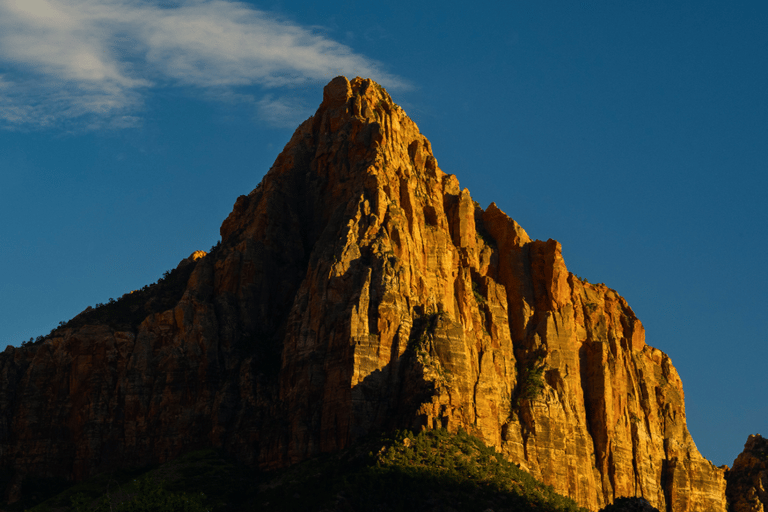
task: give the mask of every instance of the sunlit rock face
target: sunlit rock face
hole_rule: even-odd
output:
[[[768,508],[768,439],[764,438],[759,434],[749,436],[743,451],[736,459],[733,464],[733,468],[727,472],[727,495],[731,512],[765,512]]]
[[[681,380],[667,355],[645,344],[644,329],[624,299],[605,285],[586,283],[567,270],[558,241],[536,241],[493,203],[483,211],[453,176],[440,170],[428,140],[381,86],[369,80],[338,77],[326,85],[321,106],[295,133],[257,188],[239,199],[221,227],[222,244],[206,256],[196,253],[182,263],[188,276],[176,302],[164,310],[154,302],[141,322],[117,328],[108,318],[92,324],[61,328],[39,346],[6,351],[0,358],[0,455],[3,466],[22,474],[79,478],[116,466],[166,461],[193,447],[219,445],[247,462],[271,469],[344,448],[368,432],[391,428],[463,428],[479,436],[557,490],[595,511],[621,496],[641,496],[660,511],[725,511],[725,472],[701,457],[687,431]]]

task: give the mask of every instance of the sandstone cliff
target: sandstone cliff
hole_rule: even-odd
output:
[[[727,487],[726,491],[731,512],[765,512],[768,508],[768,440],[757,434],[749,436],[743,451],[735,460],[732,468],[727,473]]]
[[[567,271],[557,241],[536,241],[493,203],[483,211],[454,177],[439,169],[428,140],[379,85],[369,80],[337,78],[327,85],[319,111],[300,126],[257,188],[239,199],[221,227],[221,245],[206,256],[184,260],[159,300],[151,289],[142,292],[148,304],[128,306],[120,322],[85,314],[35,347],[7,350],[0,358],[0,465],[14,470],[16,484],[27,475],[82,477],[114,466],[170,460],[193,446],[220,445],[247,462],[271,469],[345,447],[369,431],[395,427],[469,429],[554,488],[595,511],[620,496],[642,496],[661,511],[725,511],[723,471],[700,456],[686,428],[682,384],[667,355],[645,344],[643,327],[623,298],[605,286],[586,283]]]

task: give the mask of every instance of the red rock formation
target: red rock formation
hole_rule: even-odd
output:
[[[765,512],[768,508],[768,440],[758,434],[749,436],[743,451],[734,461],[733,468],[728,471],[726,476],[727,482],[726,494],[732,512]]]
[[[220,445],[247,461],[270,469],[343,448],[371,430],[395,427],[440,427],[469,429],[558,490],[595,511],[620,496],[642,496],[661,511],[725,511],[723,472],[701,457],[686,428],[682,384],[667,355],[645,344],[643,327],[623,298],[603,285],[588,284],[567,271],[557,241],[532,241],[521,227],[493,204],[483,212],[455,177],[440,170],[426,138],[380,86],[370,80],[337,78],[327,86],[318,112],[300,126],[257,188],[239,199],[221,228],[222,245],[205,257],[186,260],[170,282],[189,275],[177,298],[170,292],[129,310],[141,321],[116,323],[107,319],[65,327],[37,347],[7,350],[0,358],[0,463],[22,473],[80,478],[111,466],[170,460],[193,446]]]

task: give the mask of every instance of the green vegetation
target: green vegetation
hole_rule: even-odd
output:
[[[95,502],[82,492],[71,497],[71,511],[76,512],[207,512],[208,508],[204,505],[205,497],[204,493],[192,494],[171,492],[165,489],[164,484],[154,479],[147,474],[134,482],[132,492],[115,494],[107,493]]]
[[[70,510],[71,498],[78,493],[82,493],[95,499],[114,488],[120,487],[124,488],[151,468],[145,467],[117,471],[107,474],[98,475],[86,481],[75,485],[63,479],[32,477],[25,478],[21,485],[21,500],[9,505],[3,505],[3,510],[9,512],[22,512],[27,510],[42,511],[64,510]],[[0,481],[1,487],[6,487],[12,478],[10,474]]]
[[[482,217],[476,213],[476,234],[479,239],[487,246],[494,250],[498,249],[496,241],[492,235],[486,230],[482,221]],[[476,209],[482,210],[479,205],[475,202]]]
[[[390,112],[390,108],[388,103],[384,99],[380,99],[377,103],[375,111],[378,118],[380,111],[383,115],[385,113],[389,114]]]
[[[473,279],[472,284],[472,289],[474,297],[478,305],[483,304],[487,301],[485,298],[482,294],[480,289],[480,285],[475,281]]]
[[[542,354],[534,353],[529,358],[526,364],[522,367],[513,405],[515,407],[520,405],[522,401],[532,401],[537,399],[541,394],[545,387],[544,373],[546,369],[546,363]]]
[[[243,507],[248,497],[255,492],[259,481],[255,471],[234,461],[228,456],[216,450],[207,449],[192,452],[159,467],[134,468],[101,474],[74,485],[44,501],[37,499],[35,508],[30,508],[34,503],[15,504],[3,509],[11,512],[28,510],[32,512],[101,512],[105,511],[138,512],[146,510],[190,512],[207,511],[227,512],[252,509]]]
[[[446,314],[442,311],[437,312],[425,314],[419,316],[414,319],[413,326],[407,348],[418,355],[421,352],[430,350],[430,339],[434,334],[438,321]]]
[[[495,239],[483,228],[478,228],[476,231],[477,235],[485,244],[493,249],[497,249],[497,245]]]
[[[374,86],[379,93],[384,99],[387,103],[391,104],[393,103],[391,97],[388,93],[382,86],[375,82],[372,82]]]
[[[407,431],[367,440],[339,454],[318,459],[290,468],[275,476],[265,485],[256,502],[256,510],[292,511],[329,509],[335,510],[420,511],[450,507],[458,511],[512,510],[519,511],[582,511],[571,499],[556,494],[553,489],[538,482],[532,476],[506,460],[492,448],[486,446],[481,440],[462,431],[452,435],[444,430],[429,430],[416,435]]]
[[[146,510],[190,512],[281,511],[368,510],[384,512],[436,510],[448,507],[457,511],[503,510],[549,512],[584,511],[570,499],[557,494],[552,488],[539,482],[477,438],[462,431],[452,435],[443,429],[415,433],[400,431],[387,435],[371,436],[336,454],[320,456],[277,472],[263,473],[248,468],[215,450],[196,451],[157,468],[101,475],[80,483],[29,510],[36,512],[70,511],[75,512],[142,512]]]

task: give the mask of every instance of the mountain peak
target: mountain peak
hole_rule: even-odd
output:
[[[324,87],[323,94],[323,101],[320,108],[336,108],[346,104],[348,100],[352,97],[354,93],[350,81],[344,76],[338,76],[332,80]]]
[[[118,301],[108,307],[129,315],[131,322],[112,322],[109,315],[90,314],[99,324],[81,323],[57,331],[45,344],[0,355],[0,466],[18,474],[78,478],[121,466],[163,462],[199,446],[221,447],[246,462],[269,470],[346,448],[369,433],[392,429],[462,429],[477,435],[509,459],[593,511],[621,496],[642,496],[659,509],[681,512],[725,509],[723,470],[714,467],[699,454],[686,427],[681,381],[667,355],[645,344],[645,328],[617,291],[583,281],[567,270],[558,241],[536,241],[494,204],[483,210],[453,176],[440,170],[428,140],[381,86],[368,79],[336,77],[325,88],[317,113],[299,126],[258,187],[239,198],[221,226],[222,243],[206,255],[192,256],[158,286],[129,297],[148,301],[145,306]]]
[[[382,86],[372,80],[359,77],[354,78],[351,82],[344,76],[338,76],[330,81],[325,87],[323,93],[323,99],[319,110],[333,108],[350,107],[352,115],[367,117],[362,111],[364,102],[368,102],[369,106],[379,106],[382,101],[390,107],[394,105],[392,99]],[[353,102],[348,101],[354,98]]]

